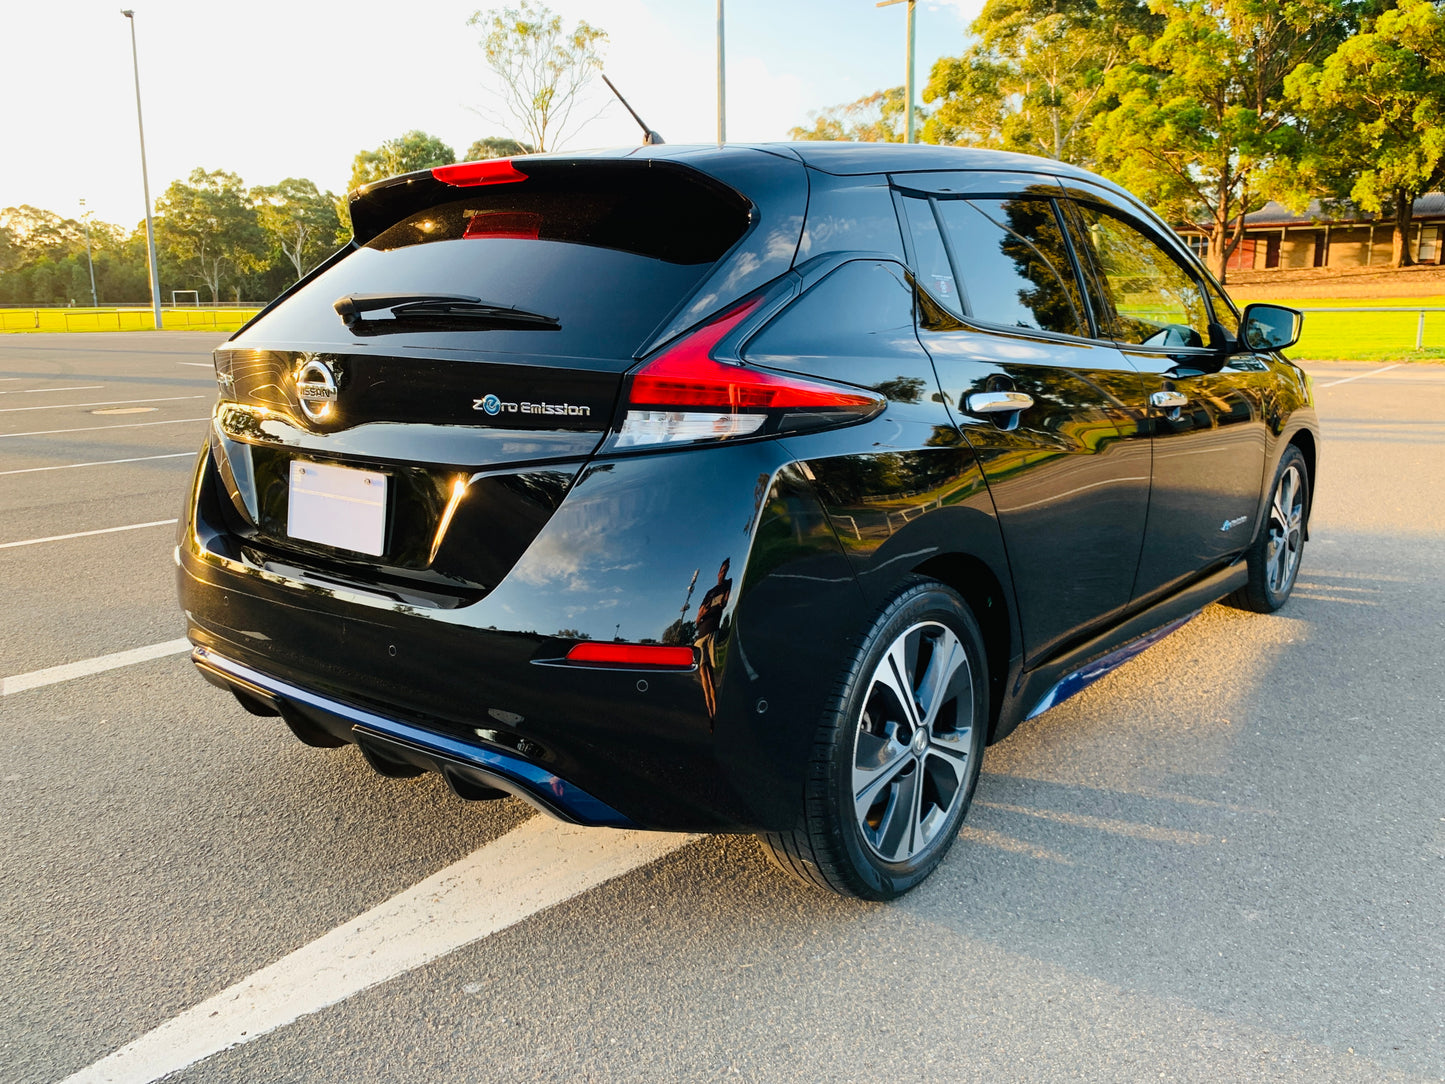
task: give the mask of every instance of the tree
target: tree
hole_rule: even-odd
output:
[[[1163,20],[1149,11],[1142,0],[990,0],[970,28],[978,40],[961,56],[936,61],[922,98],[935,106],[922,136],[928,142],[984,146],[1040,155],[1084,165],[1093,164],[1091,120],[1108,102],[1104,77],[1128,58],[1131,37],[1156,34]]]
[[[854,102],[829,108],[809,115],[811,127],[795,127],[790,130],[790,138],[796,140],[825,140],[871,142],[903,142],[906,134],[904,103],[905,88],[900,86],[874,92]],[[915,121],[921,124],[924,119],[924,112],[915,106]]]
[[[579,96],[594,71],[601,71],[601,49],[607,40],[607,33],[580,20],[570,32],[564,31],[561,18],[545,6],[523,0],[519,7],[474,12],[467,25],[482,27],[484,34],[480,42],[486,63],[501,81],[503,109],[519,124],[526,140],[540,153],[563,142]]]
[[[252,189],[251,197],[256,206],[260,226],[276,249],[293,265],[297,280],[332,250],[335,237],[340,225],[333,194],[320,192],[314,182],[307,179],[288,178],[275,185]]]
[[[416,129],[386,141],[376,149],[359,151],[354,158],[348,190],[352,192],[366,184],[403,173],[456,163],[455,151],[438,137]],[[337,245],[348,243],[352,233],[348,197],[344,195],[332,199],[339,223],[334,240]]]
[[[464,157],[464,161],[475,161],[535,153],[535,149],[531,145],[505,137],[490,136],[480,139],[471,144]]]
[[[192,171],[187,182],[174,181],[157,202],[156,229],[158,243],[183,271],[197,274],[210,291],[212,302],[218,302],[225,275],[244,273],[262,264],[266,239],[239,175],[223,171],[208,171],[198,168]]]
[[[359,151],[354,158],[349,188],[352,192],[365,184],[400,174],[455,163],[457,159],[454,149],[437,137],[419,130],[412,130],[400,136],[386,141],[376,149]]]
[[[1311,180],[1334,196],[1347,195],[1359,207],[1372,213],[1393,212],[1393,266],[1413,264],[1407,236],[1415,198],[1445,182],[1445,7],[1422,0],[1401,0],[1398,8],[1385,11],[1365,31],[1346,40],[1320,64],[1304,63],[1286,78],[1286,89],[1311,134],[1298,169],[1307,183]]]
[[[1284,77],[1301,63],[1326,57],[1345,34],[1348,22],[1334,0],[1298,0],[1286,6],[1254,0],[1152,0],[1151,10],[1168,18],[1157,38],[1138,37],[1131,43],[1132,61],[1115,67],[1104,79],[1115,104],[1094,120],[1094,136],[1104,172],[1176,221],[1198,219],[1210,237],[1209,261],[1216,276],[1223,281],[1227,260],[1244,234],[1244,214],[1262,205],[1271,186],[1270,170],[1293,153],[1296,133],[1284,94]]]

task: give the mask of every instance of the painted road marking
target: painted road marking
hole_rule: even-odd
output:
[[[58,683],[188,651],[192,647],[187,639],[181,638],[160,643],[0,679],[0,698],[35,688]]]
[[[0,471],[0,476],[68,469],[137,462],[184,457],[194,458],[196,452],[184,452],[142,457],[137,457],[105,461],[96,461],[73,464],[58,465]]]
[[[56,388],[48,388],[0,391],[0,394],[30,394],[56,392],[68,392],[82,390],[95,390],[104,387],[104,385],[91,385],[89,386],[79,386]],[[18,378],[6,378],[10,379],[20,379]]]
[[[1319,388],[1327,388],[1337,386],[1380,373],[1401,367],[1404,363],[1396,363],[1384,367],[1320,385]]]
[[[242,1044],[512,926],[529,917],[671,853],[698,837],[659,833],[580,828],[538,816],[423,881],[170,1020],[66,1080],[61,1084],[149,1084],[210,1056]]]
[[[99,529],[4,543],[0,543],[0,549],[15,548],[44,543],[127,531],[151,527],[176,524],[179,519],[172,519]]]
[[[0,408],[0,413],[11,412],[64,409],[70,408],[79,409],[110,406],[122,404],[131,404],[165,402],[208,398],[204,395],[190,395],[185,396],[97,402],[81,404],[63,404],[59,405],[51,404],[39,406]]]
[[[46,431],[36,431],[16,433],[0,434],[0,439],[11,437],[21,437],[41,435],[53,435],[80,432],[154,426],[160,425],[207,421],[212,420],[208,417],[201,418],[192,418],[150,422],[146,423],[125,423],[117,425],[71,428]]]
[[[214,369],[214,363],[210,362],[205,363],[197,362],[179,362],[176,364],[198,367],[203,367],[209,369]]]

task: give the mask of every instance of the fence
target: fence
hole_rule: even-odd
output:
[[[0,332],[66,332],[154,330],[153,311],[148,307],[111,308],[50,308],[0,309]],[[261,306],[255,304],[242,307],[162,307],[162,323],[165,330],[203,329],[208,330],[235,330],[257,313]]]
[[[1361,322],[1327,320],[1323,321],[1305,321],[1305,334],[1310,344],[1328,337],[1328,331],[1346,327],[1352,332],[1351,339],[1362,334],[1373,340],[1382,339],[1388,341],[1372,342],[1368,345],[1384,348],[1398,347],[1401,330],[1408,334],[1408,330],[1398,328],[1399,321],[1386,320],[1368,321],[1371,326],[1362,328],[1358,326]],[[1299,310],[1307,315],[1357,313],[1381,314],[1390,313],[1416,313],[1414,350],[1423,350],[1425,346],[1427,313],[1445,313],[1445,307],[1425,306],[1358,306],[1354,307],[1335,307],[1303,308]],[[1433,345],[1445,346],[1445,332],[1439,332],[1442,321],[1436,318],[1431,329],[1437,333],[1431,338],[1441,340]],[[1324,328],[1311,327],[1312,323],[1317,325],[1324,323]]]

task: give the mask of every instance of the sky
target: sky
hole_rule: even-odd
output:
[[[6,123],[0,150],[0,207],[28,204],[76,218],[80,201],[99,219],[132,228],[144,215],[129,28],[121,3],[134,3],[147,160],[152,200],[196,167],[234,171],[249,185],[272,184],[288,176],[311,178],[323,189],[344,192],[355,153],[418,127],[441,138],[462,154],[477,137],[520,134],[483,114],[501,115],[497,87],[482,59],[479,29],[466,24],[478,0],[349,0],[249,0],[244,4],[189,0],[60,0],[0,4],[0,92]],[[906,6],[876,8],[873,0],[726,0],[727,135],[730,142],[782,140],[814,112],[904,82]],[[716,134],[716,0],[550,0],[568,27],[580,18],[608,32],[604,70],[647,122],[670,143],[714,141]],[[918,0],[916,80],[919,94],[935,59],[960,53],[982,0]],[[596,80],[596,95],[577,117],[595,117],[565,140],[562,150],[637,144],[641,131]]]

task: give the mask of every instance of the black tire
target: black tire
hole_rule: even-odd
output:
[[[798,823],[791,831],[766,833],[760,837],[775,864],[802,882],[842,894],[872,900],[890,900],[912,889],[937,867],[954,841],[977,784],[989,715],[989,688],[983,639],[969,606],[959,594],[934,580],[912,580],[881,611],[856,643],[817,729]],[[909,703],[903,703],[899,687],[906,683]]]
[[[1310,494],[1308,468],[1304,457],[1297,447],[1290,445],[1281,459],[1264,512],[1264,522],[1247,552],[1248,580],[1246,584],[1224,599],[1225,603],[1234,607],[1260,613],[1273,613],[1286,603],[1295,584],[1302,557],[1305,531],[1309,516]]]

